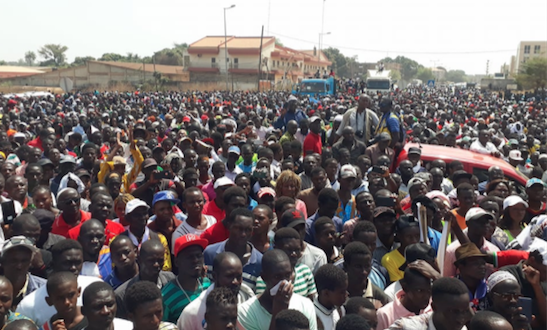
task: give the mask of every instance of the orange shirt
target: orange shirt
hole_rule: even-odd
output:
[[[466,229],[467,227],[465,219],[465,217],[460,215],[457,213],[457,209],[453,209],[455,210],[450,211],[454,214],[459,225],[462,230]]]

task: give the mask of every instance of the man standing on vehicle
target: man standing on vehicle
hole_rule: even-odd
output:
[[[366,144],[367,144],[373,135],[373,128],[378,125],[379,120],[376,114],[371,110],[369,108],[372,102],[369,96],[365,94],[361,94],[358,101],[358,107],[350,109],[343,115],[342,122],[337,131],[332,133],[329,142],[333,145],[339,137],[343,135],[344,127],[351,126],[354,130],[356,139]]]

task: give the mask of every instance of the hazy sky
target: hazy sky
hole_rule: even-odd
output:
[[[267,34],[279,37],[285,46],[300,49],[311,49],[317,45],[322,22],[322,0],[203,0],[199,1],[169,0],[146,1],[142,0],[103,0],[85,1],[63,0],[0,0],[0,41],[0,60],[15,61],[24,57],[25,52],[49,43],[68,45],[67,55],[70,62],[77,56],[88,56],[100,57],[103,53],[110,52],[125,54],[129,52],[147,56],[158,50],[183,42],[191,43],[207,35],[224,35],[223,8],[235,3],[236,7],[227,11],[228,35],[259,36],[263,25]],[[386,56],[407,56],[426,66],[443,66],[449,69],[463,69],[469,74],[485,74],[487,60],[490,60],[490,73],[497,72],[502,64],[510,61],[510,56],[516,54],[518,43],[525,40],[547,40],[547,0],[462,0],[456,1],[436,0],[389,0],[377,1],[327,0],[325,4],[324,32],[332,32],[324,37],[324,48],[331,46],[337,47],[347,56],[357,55],[359,61],[375,62]]]

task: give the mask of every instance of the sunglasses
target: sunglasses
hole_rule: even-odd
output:
[[[80,199],[79,197],[77,198],[69,199],[64,202],[65,205],[77,204],[80,203]]]

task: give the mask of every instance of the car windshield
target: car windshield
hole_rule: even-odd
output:
[[[303,82],[301,85],[301,90],[302,92],[311,93],[323,93],[326,91],[324,82]]]
[[[390,87],[390,82],[387,80],[368,80],[367,83],[367,88],[370,89],[379,89],[388,90]]]

